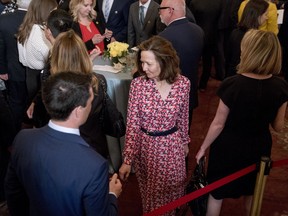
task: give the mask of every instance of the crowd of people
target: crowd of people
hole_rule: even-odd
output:
[[[279,30],[277,19],[277,5],[267,0],[239,0],[228,3],[223,0],[118,0],[27,0],[8,1],[0,0],[3,13],[0,17],[0,202],[7,204],[11,216],[26,215],[118,215],[117,199],[122,191],[122,182],[127,181],[131,172],[135,172],[138,181],[144,214],[150,212],[184,195],[186,182],[186,160],[189,150],[195,151],[197,164],[203,156],[208,156],[207,181],[211,183],[260,160],[261,156],[271,156],[272,141],[269,126],[278,132],[283,128],[288,98],[287,69],[287,50],[284,38],[288,35],[287,20],[288,14],[284,14],[283,23]],[[98,58],[105,52],[108,44],[115,41],[124,42],[138,49],[136,57],[137,71],[130,85],[123,161],[118,174],[109,175],[109,153],[102,120],[107,85],[105,77],[93,70],[93,59]],[[193,149],[193,138],[189,135],[194,110],[198,105],[198,93],[205,92],[213,67],[215,71],[215,78],[223,81],[218,89],[219,103],[217,111],[200,149]],[[247,210],[249,214],[256,178],[255,172],[210,192],[206,215],[212,216],[220,214],[223,199],[245,196]],[[31,124],[32,129],[22,129],[22,122]],[[176,209],[164,215],[177,215]],[[283,2],[279,7],[286,8],[288,3]],[[205,152],[210,148],[209,155]]]

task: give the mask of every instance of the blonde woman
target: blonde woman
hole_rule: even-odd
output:
[[[286,81],[277,76],[281,69],[281,47],[277,37],[274,33],[260,30],[250,30],[245,35],[241,43],[241,58],[237,75],[230,77],[223,81],[218,91],[218,95],[220,99],[219,105],[214,119],[211,124],[205,139],[196,156],[197,163],[210,146],[209,160],[207,174],[208,182],[211,183],[255,163],[260,161],[261,156],[271,157],[272,140],[269,128],[270,124],[275,131],[280,131],[283,127],[288,98],[288,85]],[[250,211],[252,197],[254,190],[257,172],[255,171],[243,177],[221,187],[211,192],[208,202],[208,216],[220,214],[223,198],[238,198],[243,195],[246,201],[245,205],[248,216]]]
[[[96,0],[71,0],[69,5],[74,21],[73,29],[74,29],[76,33],[80,36],[85,43],[87,49],[89,54],[97,45],[100,49],[102,53],[104,51],[105,43],[109,42],[112,35],[112,31],[105,29],[104,24],[98,18],[97,20],[96,12],[94,9],[96,4]]]
[[[92,108],[89,116],[86,122],[80,128],[80,133],[87,143],[105,158],[107,158],[109,153],[108,150],[106,137],[102,127],[102,123],[100,120],[101,114],[101,110],[103,106],[104,98],[104,89],[101,84],[100,79],[101,79],[106,83],[105,77],[101,75],[94,73],[92,69],[93,65],[89,55],[82,40],[73,30],[69,30],[58,35],[54,42],[53,46],[51,50],[50,66],[50,70],[44,70],[44,76],[47,77],[51,74],[56,74],[62,72],[70,71],[74,71],[82,73],[89,74],[93,73],[93,77],[93,86],[94,98],[92,104]],[[43,124],[47,123],[49,119],[47,119]]]

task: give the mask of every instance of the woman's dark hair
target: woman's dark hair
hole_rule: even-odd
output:
[[[259,17],[264,14],[267,10],[269,5],[265,0],[250,0],[246,5],[243,12],[241,19],[238,25],[239,28],[245,31],[249,30],[250,29],[258,29],[260,25],[259,21]]]
[[[71,15],[67,12],[61,9],[51,11],[48,17],[47,22],[47,26],[50,30],[54,38],[56,38],[60,33],[65,32],[71,29],[72,27],[73,20]]]
[[[139,50],[137,59],[138,71],[139,71],[141,75],[146,75],[144,71],[143,70],[141,60],[141,52],[144,51],[149,51],[153,52],[154,55],[160,66],[161,70],[159,77],[160,80],[165,80],[169,83],[171,84],[175,82],[177,78],[180,73],[179,62],[179,57],[178,57],[176,52],[171,43],[167,40],[159,36],[154,36],[149,39],[143,42],[138,46]]]

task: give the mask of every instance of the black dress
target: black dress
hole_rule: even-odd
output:
[[[280,106],[288,100],[288,84],[281,78],[272,76],[271,78],[260,80],[247,77],[239,74],[228,78],[222,83],[217,93],[220,98],[230,110],[224,128],[218,137],[212,144],[210,148],[209,160],[207,174],[208,182],[211,183],[248,166],[260,161],[261,156],[271,156],[272,139],[269,129],[269,124],[273,122]],[[237,198],[243,195],[253,195],[256,178],[256,171],[228,184],[211,192],[211,194],[215,199],[232,198]]]
[[[94,73],[97,77],[99,85],[98,86],[98,90],[97,94],[94,95],[94,99],[93,99],[91,111],[88,118],[85,123],[81,126],[80,127],[80,133],[84,140],[99,153],[105,158],[107,159],[109,155],[109,153],[107,141],[105,133],[103,127],[103,118],[102,116],[101,118],[104,101],[105,94],[104,96],[104,90],[100,80],[101,78],[106,84],[106,80],[104,76],[100,74],[96,74]]]
[[[91,111],[87,120],[80,128],[80,133],[82,138],[94,149],[105,158],[108,159],[109,153],[108,146],[106,136],[103,129],[103,119],[101,122],[101,118],[104,98],[104,89],[107,85],[103,87],[100,80],[103,80],[106,84],[106,80],[104,76],[100,74],[92,73],[97,77],[99,85],[98,88],[98,92],[94,94],[94,98],[92,104]],[[42,101],[41,92],[38,92],[37,96],[34,99],[35,106],[33,116],[34,123],[36,127],[42,127],[48,123],[50,119],[50,117],[48,114]],[[41,78],[43,83],[47,80],[50,75],[50,68],[48,65],[47,68],[44,70]]]

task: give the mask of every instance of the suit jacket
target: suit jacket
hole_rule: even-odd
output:
[[[218,26],[220,18],[222,11],[222,3],[221,5],[222,0],[191,0],[190,5],[190,9],[193,14],[194,14],[196,21],[196,22],[203,30],[205,34],[205,45],[209,46],[213,46],[217,43],[218,35]]]
[[[25,68],[19,61],[19,57],[17,45],[17,40],[15,35],[18,31],[18,29],[24,18],[26,11],[20,10],[16,10],[15,12],[11,13],[4,14],[0,16],[0,74],[4,74],[8,73],[9,79],[13,81],[20,81],[25,82]]]
[[[101,19],[104,24],[105,22],[105,28],[106,28],[113,31],[113,33],[112,37],[114,37],[117,41],[122,42],[127,42],[127,35],[128,21],[129,11],[130,5],[136,0],[114,0],[114,1],[111,8],[107,22],[105,20],[104,15],[102,9],[103,4],[103,0],[98,0],[96,6],[96,10],[98,13],[99,18]]]
[[[149,5],[144,21],[143,29],[141,26],[139,19],[139,1],[135,2],[130,6],[128,24],[128,43],[130,47],[131,48],[139,44],[143,41],[148,39],[154,35],[158,34],[163,25],[161,22],[158,11],[159,4],[158,4],[152,0]]]
[[[11,161],[7,172],[5,185],[8,205],[11,215],[52,216],[101,215],[105,216],[110,215],[117,215],[116,196],[109,194],[109,182],[108,165],[107,161],[96,152],[78,135],[60,132],[53,129],[48,126],[42,128],[22,130],[15,138]]]
[[[173,22],[162,31],[159,35],[165,38],[171,42],[177,53],[180,60],[180,67],[182,74],[188,78],[191,83],[190,98],[190,107],[194,108],[198,106],[198,95],[197,91],[198,85],[198,67],[199,63],[202,53],[204,34],[201,28],[197,25],[191,22],[189,22],[187,18],[182,18],[184,19],[177,20]],[[181,37],[178,36],[181,35]]]

